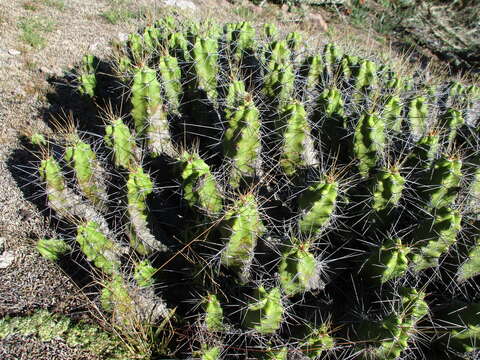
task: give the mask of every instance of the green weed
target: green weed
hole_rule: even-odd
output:
[[[105,19],[110,23],[114,25],[127,21],[131,19],[137,19],[143,16],[144,12],[145,12],[144,8],[133,10],[128,1],[122,0],[112,0],[110,3],[110,8],[102,13],[101,16]]]
[[[39,17],[24,17],[19,21],[18,26],[21,31],[21,36],[20,34],[20,39],[34,48],[39,49],[46,47],[47,41],[42,34],[53,31],[55,25],[53,21],[45,18]]]

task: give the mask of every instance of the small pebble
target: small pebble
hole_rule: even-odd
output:
[[[21,52],[15,49],[9,49],[8,52],[10,55],[15,56],[20,55],[21,53]]]
[[[0,257],[0,269],[5,269],[12,265],[15,259],[14,253],[10,251],[6,251],[1,254]]]

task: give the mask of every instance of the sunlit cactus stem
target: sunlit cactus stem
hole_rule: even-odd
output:
[[[203,90],[211,101],[215,102],[217,98],[217,77],[219,69],[218,66],[218,54],[219,52],[217,39],[213,38],[197,38],[192,49],[192,59],[194,63],[195,75],[195,80],[199,89]]]
[[[208,165],[203,161],[199,155],[186,152],[184,152],[179,159],[182,170],[181,176],[183,181],[183,195],[191,207],[192,206],[196,206],[210,214],[214,214],[219,213],[222,209],[222,199],[217,182],[212,174]]]
[[[452,158],[439,158],[433,162],[431,173],[428,173],[422,180],[423,189],[422,190],[422,196],[426,201],[427,208],[442,208],[450,206],[455,200],[458,194],[459,187],[462,176],[461,170],[462,168],[462,163],[460,159]]]
[[[386,144],[385,131],[385,123],[383,119],[374,114],[365,114],[360,117],[355,130],[353,149],[355,155],[358,160],[358,166],[360,174],[365,178],[375,168],[381,156]]]
[[[400,308],[389,315],[379,322],[367,321],[362,322],[358,328],[357,332],[361,340],[359,344],[365,344],[362,350],[362,359],[391,360],[397,360],[402,352],[407,349],[415,334],[415,328],[417,324],[429,311],[428,306],[424,299],[425,294],[409,288],[401,288],[398,294],[400,298]]]
[[[158,65],[159,69],[159,73],[161,77],[164,90],[168,106],[168,112],[178,114],[181,101],[183,94],[182,90],[181,77],[181,70],[177,58],[169,55],[160,56]]]
[[[362,273],[366,274],[373,283],[382,284],[390,280],[401,276],[405,274],[409,265],[409,260],[408,255],[411,251],[410,247],[402,243],[401,239],[397,238],[395,239],[388,239],[372,252],[366,263],[362,269]]]
[[[260,137],[260,113],[251,100],[247,100],[244,104],[238,107],[227,120],[227,128],[223,140],[223,146],[224,154],[232,163],[232,171],[230,177],[230,184],[234,187],[238,187],[244,178],[251,178],[255,176],[260,169],[260,158],[259,153],[261,148]]]
[[[81,249],[89,261],[93,262],[95,266],[107,274],[117,274],[120,269],[120,260],[121,250],[118,245],[101,232],[99,225],[92,221],[90,221],[84,224],[80,224],[77,229],[77,235],[76,240],[80,246]]]
[[[480,275],[480,237],[478,237],[468,253],[468,257],[464,263],[459,267],[457,274],[457,278],[459,282],[462,282],[475,277],[476,276]]]
[[[223,317],[223,310],[217,296],[213,294],[209,294],[204,300],[205,314],[205,323],[209,331],[220,331],[224,329]]]
[[[426,131],[427,127],[428,109],[427,100],[424,96],[420,96],[415,98],[410,102],[408,110],[408,117],[410,130],[412,135],[414,139],[418,139],[424,135]]]
[[[98,63],[98,59],[94,55],[88,54],[83,56],[81,70],[79,78],[79,85],[78,89],[81,94],[91,97],[95,97],[95,92],[97,85],[97,81],[96,74]]]
[[[278,133],[283,134],[283,139],[279,140],[282,142],[280,160],[280,165],[286,175],[291,176],[295,174],[299,168],[307,166],[313,166],[318,163],[311,134],[306,112],[304,106],[299,102],[293,102],[283,107],[277,126]]]
[[[141,254],[145,255],[155,251],[167,251],[166,246],[151,233],[148,227],[147,216],[147,206],[146,202],[148,195],[153,192],[153,184],[148,173],[144,172],[141,166],[137,166],[137,168],[130,171],[127,183],[127,190],[128,210],[130,221],[131,230],[130,237],[130,242],[132,247]],[[159,235],[164,238],[164,233]]]
[[[288,296],[292,296],[322,287],[322,283],[320,277],[321,265],[315,257],[309,250],[309,243],[299,243],[296,239],[292,239],[292,247],[283,254],[281,260],[278,271],[283,292]]]
[[[451,245],[455,244],[457,236],[461,229],[461,222],[462,216],[458,211],[447,208],[441,208],[436,211],[433,219],[420,225],[414,234],[415,241],[414,246],[415,250],[412,259],[415,269],[418,271],[431,267],[437,266],[440,257],[447,252]]]
[[[393,167],[389,169],[382,169],[377,172],[374,177],[372,207],[376,212],[380,212],[396,207],[399,203],[405,183],[406,182],[396,167]]]
[[[279,328],[283,319],[284,309],[282,302],[282,295],[279,288],[273,288],[267,291],[262,285],[256,291],[255,289],[254,302],[249,305],[243,322],[244,326],[249,329],[253,329],[262,334],[271,334],[276,332]]]
[[[329,225],[333,218],[335,212],[337,201],[339,187],[337,182],[331,179],[326,179],[315,184],[306,189],[300,196],[299,201],[299,209],[301,214],[299,221],[299,228],[302,233],[306,235],[316,235],[320,233]]]
[[[112,148],[115,166],[127,169],[135,165],[136,159],[136,148],[135,139],[128,127],[121,118],[111,121],[111,124],[106,127],[104,140],[107,145]]]
[[[327,324],[323,324],[318,327],[311,329],[308,334],[303,341],[300,342],[300,349],[304,355],[312,359],[315,359],[327,352],[334,349],[335,345],[335,341],[333,337],[329,334],[329,327]]]
[[[264,233],[265,229],[260,216],[257,202],[253,194],[248,194],[240,197],[235,203],[230,210],[227,211],[224,217],[224,222],[222,230],[226,239],[226,243],[225,248],[222,252],[221,262],[226,266],[236,269],[241,279],[245,280],[249,276],[248,271],[254,255],[254,251],[259,237]]]
[[[37,251],[45,258],[52,261],[57,261],[63,256],[71,250],[71,248],[64,240],[55,238],[47,239],[39,239],[36,245]]]
[[[105,171],[101,166],[94,151],[92,150],[90,145],[78,139],[74,139],[73,143],[66,148],[65,155],[66,162],[74,169],[77,181],[80,189],[87,198],[100,210],[105,210],[106,202],[108,199],[107,191],[103,176],[106,175]]]
[[[132,86],[132,96],[131,100],[132,106],[132,117],[134,121],[136,133],[140,136],[144,135],[150,151],[154,155],[166,154],[173,157],[176,153],[171,140],[168,120],[161,96],[161,89],[159,81],[157,79],[156,71],[145,66],[136,69]]]

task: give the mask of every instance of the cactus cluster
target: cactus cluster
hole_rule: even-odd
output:
[[[74,236],[39,240],[39,252],[53,260],[78,249],[103,281],[98,301],[119,327],[143,323],[160,330],[173,329],[160,355],[199,359],[244,358],[281,359],[305,358],[366,359],[473,358],[479,349],[480,199],[480,156],[479,87],[455,82],[430,83],[419,72],[410,77],[374,60],[344,53],[336,44],[327,44],[320,51],[303,46],[300,33],[281,36],[273,24],[260,30],[245,22],[220,26],[207,20],[201,24],[167,17],[132,35],[117,48],[110,62],[111,77],[96,80],[91,58],[86,56],[79,81],[79,91],[100,103],[111,103],[109,115],[97,109],[107,125],[95,128],[79,122],[78,129],[62,137],[32,138],[43,157],[38,168],[50,209],[64,222],[75,225]]]

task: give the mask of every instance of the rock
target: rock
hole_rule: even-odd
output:
[[[0,256],[0,269],[5,269],[12,265],[15,259],[14,253],[10,251],[4,251]]]
[[[192,2],[188,0],[164,0],[164,4],[168,6],[172,6],[177,7],[184,10],[196,10],[197,6]]]
[[[43,66],[39,68],[40,72],[47,74],[51,74],[53,72],[50,69],[44,66]]]
[[[21,52],[15,49],[9,49],[8,52],[10,55],[15,56],[20,55],[21,53]]]
[[[123,42],[127,41],[128,39],[128,34],[120,32],[117,36],[120,41]]]
[[[308,19],[312,24],[312,25],[321,29],[325,32],[328,31],[328,26],[321,14],[317,13],[310,13]]]
[[[4,250],[4,248],[6,240],[4,237],[0,237],[0,255]]]

